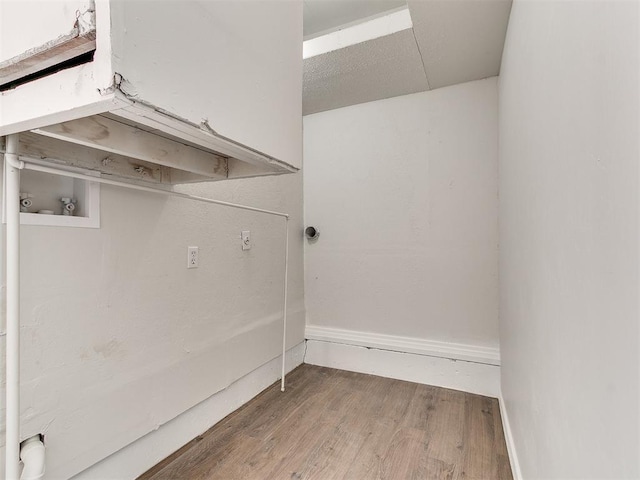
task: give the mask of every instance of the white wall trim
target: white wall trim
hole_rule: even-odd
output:
[[[96,480],[110,478],[136,478],[150,468],[242,406],[279,379],[281,372],[281,357],[280,355],[194,407],[184,412],[174,419],[103,460],[73,477],[74,480]],[[304,356],[305,345],[304,341],[287,351],[286,371],[289,372],[301,364]]]
[[[391,13],[364,21],[353,25],[344,27],[339,30],[335,31],[307,40],[303,42],[303,59],[323,54],[360,43],[368,41],[402,31],[413,27],[411,16],[408,8],[405,7]]]
[[[503,427],[504,435],[508,452],[513,478],[515,480],[523,480],[523,478],[517,454],[514,440],[505,403],[503,396],[501,393],[498,399]]]
[[[465,361],[497,366],[500,366],[500,353],[498,348],[446,342],[416,338],[357,331],[313,325],[306,325],[305,338],[309,340],[323,341],[341,344],[374,348],[384,350]]]
[[[323,340],[308,340],[304,363],[357,372],[419,383],[457,390],[497,398],[500,392],[500,366],[417,354],[379,349],[370,347],[351,345]]]

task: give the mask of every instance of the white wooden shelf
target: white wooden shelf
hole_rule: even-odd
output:
[[[301,101],[302,43],[295,7],[256,6],[256,18],[239,17],[231,2],[193,1],[193,8],[186,9],[178,2],[165,2],[150,8],[143,2],[122,2],[115,0],[64,0],[75,15],[66,15],[48,7],[28,12],[30,20],[47,26],[39,45],[23,44],[19,35],[0,55],[0,136],[17,133],[23,137],[20,154],[62,161],[64,165],[76,166],[136,181],[166,184],[212,181],[296,172],[301,167],[302,143]],[[9,31],[25,17],[25,7],[17,3],[2,13],[0,29]],[[280,27],[276,33],[265,17],[278,18]],[[74,45],[79,42],[83,47],[76,51]],[[172,34],[155,35],[158,30]]]

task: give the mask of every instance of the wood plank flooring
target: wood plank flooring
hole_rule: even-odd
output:
[[[287,390],[282,394],[277,383],[141,476],[138,480],[279,480],[440,479],[512,480],[497,399],[435,387],[351,372],[307,365],[302,365],[287,376]]]

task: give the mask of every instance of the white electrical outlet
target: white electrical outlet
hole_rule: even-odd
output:
[[[242,250],[250,250],[251,248],[251,244],[250,231],[243,231],[241,232],[242,246]]]
[[[189,247],[188,248],[188,259],[187,268],[189,269],[194,268],[198,268],[199,264],[199,260],[198,247],[196,246],[191,246]]]

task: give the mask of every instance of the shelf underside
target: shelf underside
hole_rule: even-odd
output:
[[[19,154],[63,166],[81,168],[124,179],[139,182],[170,185],[286,173],[292,171],[279,165],[252,163],[227,156],[144,125],[134,124],[132,120],[120,117],[112,113],[104,113],[19,133]]]

